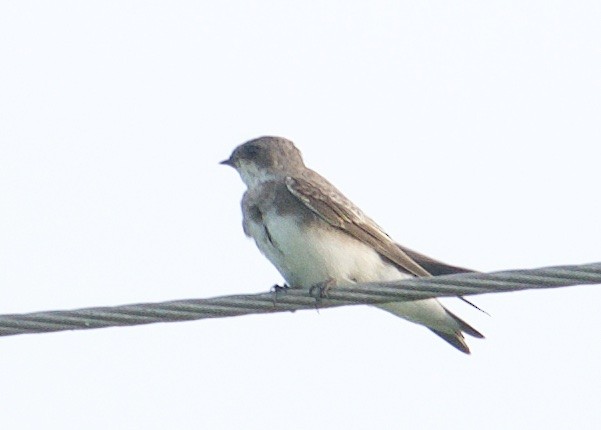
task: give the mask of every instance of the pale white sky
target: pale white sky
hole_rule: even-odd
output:
[[[234,171],[218,165],[238,143],[263,134],[279,134],[294,140],[304,153],[307,164],[330,179],[401,243],[447,262],[486,271],[600,261],[601,26],[601,5],[592,1],[425,2],[421,1],[324,2],[74,1],[1,2],[0,17],[0,314],[266,291],[282,278],[242,234],[239,202],[244,187]],[[598,428],[601,424],[601,340],[600,287],[582,286],[562,290],[490,295],[474,299],[492,318],[452,301],[453,309],[488,336],[486,340],[470,340],[473,356],[464,356],[422,328],[366,307],[76,332],[0,338],[0,427],[9,429],[58,428],[236,429],[375,428],[465,429]]]

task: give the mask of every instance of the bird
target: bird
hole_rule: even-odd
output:
[[[378,225],[333,185],[318,173],[306,167],[300,150],[288,139],[276,136],[263,136],[248,141],[236,147],[228,158],[219,163],[232,167],[237,171],[247,188],[241,200],[243,232],[255,241],[257,247],[282,275],[288,287],[309,289],[320,288],[322,292],[339,285],[372,282],[392,281],[417,277],[424,277],[467,272],[472,270],[446,264],[398,244]],[[410,301],[383,303],[374,306],[397,316],[425,327],[463,353],[471,354],[463,334],[478,338],[484,337],[480,332],[446,308],[435,298]]]

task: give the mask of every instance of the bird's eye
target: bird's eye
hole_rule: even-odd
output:
[[[259,148],[255,146],[248,146],[246,150],[246,155],[250,158],[252,158],[258,155],[259,153]]]

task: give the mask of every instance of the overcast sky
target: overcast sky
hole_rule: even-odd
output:
[[[268,133],[289,137],[303,151],[307,165],[324,174],[402,244],[447,262],[486,271],[601,261],[600,145],[601,141],[601,9],[599,1],[547,1],[462,2],[434,1],[206,2],[200,1],[2,1],[0,22],[0,314],[261,292],[283,279],[242,233],[239,201],[244,188],[235,171],[218,165],[240,142]],[[473,355],[459,353],[425,329],[371,308],[358,307],[122,328],[0,338],[0,428],[294,429],[329,428],[593,429],[601,427],[601,315],[601,287],[581,286],[556,290],[489,295],[473,298],[491,318],[451,299],[449,306],[487,336],[486,340],[468,339]]]

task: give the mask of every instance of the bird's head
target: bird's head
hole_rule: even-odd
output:
[[[288,176],[304,168],[304,163],[300,152],[291,141],[281,137],[265,136],[251,140],[240,145],[236,148],[228,159],[222,161],[220,164],[231,166],[237,170],[243,181],[249,188],[266,181]]]

